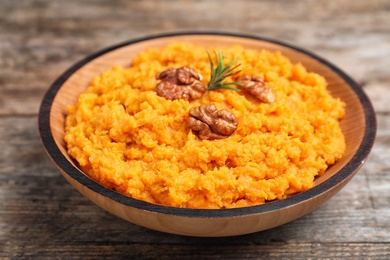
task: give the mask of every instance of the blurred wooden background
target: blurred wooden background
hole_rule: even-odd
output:
[[[0,0],[0,259],[39,258],[89,258],[166,259],[182,258],[215,259],[262,259],[336,259],[390,259],[390,106],[390,0],[322,0],[280,0],[276,1],[234,0],[167,0],[97,1]],[[87,200],[67,183],[47,157],[40,142],[37,126],[37,115],[40,102],[45,92],[56,78],[74,63],[95,51],[114,44],[139,37],[168,32],[205,30],[243,33],[272,38],[305,48],[334,63],[358,82],[370,97],[377,112],[378,124],[377,141],[367,162],[350,183],[336,196],[313,213],[280,227],[246,236],[219,238],[199,238],[170,235],[146,229],[126,222],[105,212]]]

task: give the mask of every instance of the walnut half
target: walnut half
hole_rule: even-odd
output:
[[[157,74],[156,77],[157,80],[162,80],[157,85],[155,89],[158,95],[166,98],[171,100],[178,99],[191,100],[200,98],[207,88],[201,83],[201,75],[191,68],[185,66],[178,68],[170,68]]]
[[[196,107],[191,108],[189,112],[188,125],[191,130],[201,139],[211,140],[216,139],[221,139],[226,138],[234,134],[234,133],[237,128],[238,122],[236,118],[233,113],[228,110],[224,109],[218,110],[214,103],[210,103],[212,104],[203,105]]]
[[[275,95],[272,89],[271,88],[267,88],[266,85],[261,76],[243,76],[239,78],[238,77],[237,81],[242,83],[242,88],[244,89],[249,93],[261,101],[265,103],[270,103],[275,102]]]

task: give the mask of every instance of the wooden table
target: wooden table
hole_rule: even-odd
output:
[[[0,0],[0,213],[0,259],[33,258],[116,258],[139,259],[206,258],[239,259],[253,258],[262,259],[333,259],[337,258],[366,259],[390,259],[390,4],[389,0],[273,1],[234,0],[164,1],[99,1]],[[378,128],[376,143],[368,160],[361,170],[345,188],[328,202],[310,214],[288,224],[266,231],[237,237],[211,238],[184,237],[152,231],[126,222],[102,210],[86,199],[67,183],[45,154],[40,141],[37,125],[37,114],[41,99],[52,82],[65,70],[74,63],[89,54],[104,47],[138,37],[159,33],[184,30],[212,30],[244,33],[273,38],[308,49],[331,61],[356,80],[370,97],[377,112]]]

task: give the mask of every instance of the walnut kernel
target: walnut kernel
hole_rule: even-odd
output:
[[[249,93],[261,101],[266,103],[270,103],[275,102],[275,95],[272,89],[267,87],[261,76],[243,76],[237,79],[237,81],[242,83],[242,88],[246,90]]]
[[[214,103],[210,103],[212,104],[203,105],[196,107],[191,108],[189,112],[188,125],[191,130],[201,139],[211,140],[216,139],[221,139],[226,138],[234,134],[234,133],[237,128],[238,122],[236,118],[233,113],[228,110],[224,109],[218,110]]]
[[[202,76],[193,69],[185,66],[178,68],[170,68],[157,74],[156,77],[157,80],[162,80],[157,85],[155,89],[158,95],[166,98],[172,100],[177,99],[192,100],[200,98],[207,88],[201,83]]]

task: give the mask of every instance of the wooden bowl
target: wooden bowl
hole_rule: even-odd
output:
[[[374,142],[376,131],[376,120],[374,110],[367,96],[355,82],[338,68],[314,54],[300,48],[276,41],[257,37],[243,35],[206,32],[207,33],[189,33],[167,34],[133,40],[107,48],[92,55],[75,64],[55,81],[44,97],[39,111],[39,128],[42,141],[47,153],[64,177],[80,192],[99,206],[121,218],[144,227],[169,233],[193,236],[215,237],[247,234],[275,227],[296,219],[310,212],[328,200],[347,184],[365,162]],[[82,172],[73,159],[68,155],[64,139],[64,123],[67,105],[76,103],[78,96],[90,83],[95,76],[111,68],[115,63],[126,67],[131,65],[132,59],[136,54],[150,47],[162,47],[173,41],[186,41],[207,47],[229,46],[239,44],[250,49],[265,49],[273,51],[280,51],[294,62],[301,62],[308,70],[323,75],[327,80],[331,94],[342,99],[347,104],[345,117],[340,123],[346,139],[347,149],[342,159],[332,166],[320,177],[315,180],[315,186],[309,190],[284,199],[256,206],[231,209],[195,209],[177,208],[152,204],[122,195],[99,184]]]

